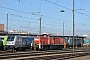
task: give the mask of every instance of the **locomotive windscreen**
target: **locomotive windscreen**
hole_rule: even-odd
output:
[[[14,41],[14,36],[8,36],[7,41]]]

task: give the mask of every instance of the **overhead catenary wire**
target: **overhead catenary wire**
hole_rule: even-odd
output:
[[[27,18],[27,17],[23,17],[19,15],[11,14],[10,15],[18,16],[23,18]],[[20,21],[20,20],[14,20],[14,21],[20,21],[20,22],[28,22],[28,21]],[[49,25],[53,25],[53,24],[49,24]],[[56,25],[56,26],[60,26],[60,25]],[[47,23],[46,25],[48,25]],[[5,15],[5,14],[2,14]],[[30,18],[29,18],[30,19]],[[32,19],[32,18],[31,18]],[[78,23],[79,24],[79,23]],[[79,26],[79,25],[78,26]]]
[[[63,19],[60,19],[55,17],[51,17],[51,16],[45,16],[45,15],[43,15],[46,18],[54,19],[56,21],[56,20],[63,20]],[[21,17],[19,16],[20,18],[27,18],[28,19],[28,16],[27,17],[21,16]],[[80,24],[76,22],[76,24]],[[20,13],[23,13],[23,12],[20,12]],[[15,16],[15,17],[18,17],[18,16]],[[43,19],[43,20],[46,20],[46,19]],[[20,1],[21,3],[22,1]],[[17,10],[17,9],[14,9]],[[25,13],[28,14],[28,13]],[[31,13],[32,16],[32,13]],[[19,14],[16,14],[19,15]],[[14,15],[11,15],[14,16]],[[42,8],[41,9],[42,9]],[[18,12],[19,12],[19,11]],[[30,12],[29,12],[30,13]],[[12,19],[13,20],[13,19]],[[68,22],[69,23],[69,22]],[[52,24],[53,25],[53,24]],[[81,24],[82,25],[82,24]],[[86,25],[86,24],[85,24]],[[57,26],[57,25],[56,25]],[[80,25],[79,25],[80,26]]]
[[[0,6],[2,8],[4,8],[12,10],[17,11],[28,14],[32,14],[32,13],[19,10],[9,8]],[[43,14],[44,17],[53,18],[53,17],[44,16]],[[60,19],[59,18],[59,20],[60,20]]]
[[[53,4],[61,7],[72,11],[71,9],[60,5],[55,3],[48,0],[45,0],[45,1]],[[80,14],[81,14],[85,16],[90,17],[90,16],[85,14],[81,12],[73,11]]]
[[[23,12],[25,11],[16,10],[16,11]],[[16,9],[12,9],[10,10],[14,10]],[[24,13],[28,13],[30,12],[26,12]],[[6,8],[9,9],[11,8]],[[5,8],[4,6],[3,8]],[[31,12],[30,14],[32,14]],[[20,0],[20,2],[21,2],[21,1]]]
[[[21,2],[21,1],[20,0],[20,2]]]
[[[14,9],[6,7],[0,6],[2,8],[3,8],[16,11],[29,14],[33,14],[32,13],[24,11]]]
[[[76,12],[82,14],[89,17],[89,16],[79,12]]]
[[[22,17],[22,18],[34,19],[37,20],[37,19],[34,18],[24,17],[24,16],[16,15],[16,14],[9,14],[13,16]],[[0,14],[2,14],[2,15],[6,15],[6,14],[0,13]],[[80,25],[81,23],[78,23],[76,22],[76,24],[79,24]],[[51,18],[51,17],[48,17],[48,18]],[[57,20],[60,20],[60,19],[57,19]],[[69,22],[69,21],[66,21],[66,22]],[[53,19],[53,18],[52,18]],[[56,19],[56,18],[55,19]]]
[[[32,19],[28,17],[23,17],[19,15],[16,15],[17,16],[24,18],[27,18]],[[14,14],[10,14],[12,15],[16,16]],[[51,19],[55,19],[57,18],[53,18]],[[50,18],[52,17],[47,17]],[[59,20],[61,19],[56,19]],[[5,14],[4,13],[4,15],[5,15]]]
[[[50,12],[57,15],[56,13],[52,12],[49,10],[42,9],[43,11]],[[41,9],[35,6],[32,6],[39,9]],[[43,15],[45,17],[49,17],[44,15]],[[58,11],[59,13],[60,8]],[[29,2],[28,5],[30,5]],[[25,3],[24,1],[23,3]],[[26,2],[26,4],[27,4],[27,3]],[[35,5],[35,4],[34,3],[34,5]],[[45,6],[44,5],[44,7],[45,7]],[[62,16],[62,15],[61,14],[61,16]],[[64,15],[64,17],[65,17],[65,16]]]

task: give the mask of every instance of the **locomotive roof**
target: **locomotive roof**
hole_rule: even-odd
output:
[[[73,36],[49,36],[52,37],[68,37],[73,38]],[[79,36],[74,36],[74,38],[85,38],[87,37]]]

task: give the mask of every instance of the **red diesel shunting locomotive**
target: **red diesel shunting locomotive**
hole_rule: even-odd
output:
[[[58,50],[56,49],[60,49],[64,48],[64,39],[60,37],[55,37],[47,36],[47,34],[43,34],[43,36],[38,36],[34,38],[34,43],[36,46],[36,50],[40,50],[42,49],[45,50],[54,49]]]

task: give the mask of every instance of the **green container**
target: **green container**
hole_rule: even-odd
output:
[[[86,39],[84,39],[84,43],[86,44],[90,44],[90,39],[88,38]]]

